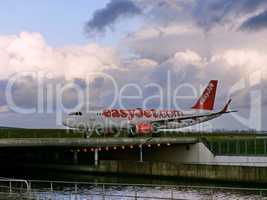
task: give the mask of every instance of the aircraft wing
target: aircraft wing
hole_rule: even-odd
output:
[[[235,110],[229,111],[227,110],[229,105],[231,101],[231,99],[230,99],[221,111],[212,113],[204,114],[191,115],[182,117],[178,117],[165,119],[155,120],[151,122],[154,123],[165,123],[175,121],[181,121],[190,119],[194,120],[198,120],[196,119],[204,117],[209,117],[225,114],[234,112],[238,112]]]
[[[197,120],[195,119],[203,117],[208,117],[224,114],[235,112],[238,112],[236,111],[227,111],[225,112],[218,112],[207,114],[199,115],[195,115],[183,117],[170,118],[166,119],[156,120],[152,121],[152,123],[158,122],[161,123],[168,122],[177,121],[181,121],[191,119]]]

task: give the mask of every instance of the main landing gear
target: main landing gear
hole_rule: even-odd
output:
[[[91,137],[92,133],[93,132],[88,129],[87,129],[85,130],[84,131],[84,138],[87,139]]]

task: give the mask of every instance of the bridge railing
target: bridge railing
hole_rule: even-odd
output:
[[[267,189],[251,188],[225,187],[196,186],[178,185],[170,185],[148,184],[134,184],[112,183],[105,183],[83,182],[61,181],[50,181],[36,180],[32,180],[28,182],[31,187],[30,190],[33,194],[38,191],[38,186],[42,186],[42,191],[49,191],[53,194],[62,189],[63,186],[67,186],[68,190],[71,195],[84,195],[93,197],[94,196],[100,196],[104,199],[105,197],[114,198],[119,198],[128,199],[126,198],[135,199],[178,199],[182,196],[177,196],[181,190],[184,192],[189,191],[202,191],[202,194],[205,194],[206,197],[216,197],[216,193],[220,191],[235,191],[243,193],[253,194],[260,197],[267,196]],[[127,188],[126,192],[116,193],[113,189],[124,190],[121,188]],[[150,194],[145,193],[145,189],[151,189],[155,191]]]
[[[7,195],[7,193],[9,197],[17,198],[18,199],[24,199],[22,198],[28,196],[28,195],[30,191],[30,186],[28,181],[23,179],[12,179],[8,178],[0,177],[0,196],[3,195]]]

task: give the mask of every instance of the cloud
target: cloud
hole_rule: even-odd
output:
[[[154,23],[152,24],[167,25],[181,23],[187,22],[192,19],[191,12],[191,8],[193,4],[193,0],[185,0],[187,1],[182,0],[178,1],[170,0],[139,0],[139,3],[143,9],[142,13],[144,17],[144,20],[149,24]]]
[[[111,0],[106,6],[105,8],[96,11],[93,15],[92,19],[87,22],[85,28],[86,33],[90,35],[91,34],[102,32],[105,32],[106,29],[111,26],[119,19],[123,17],[130,17],[141,13],[141,9],[131,0]]]
[[[191,49],[197,52],[202,51],[199,49],[203,49],[203,46],[198,43],[202,43],[203,35],[202,31],[198,28],[190,25],[186,26],[180,25],[172,25],[164,26],[154,25],[152,26],[148,25],[141,28],[137,31],[127,36],[121,41],[121,45],[125,44],[136,54],[142,57],[151,58],[149,59],[155,60],[160,63],[163,62],[177,52],[181,51],[185,51],[187,49]]]
[[[253,16],[248,19],[241,25],[240,29],[243,30],[255,30],[253,31],[265,29],[267,28],[267,10],[266,10],[261,13],[255,16]]]
[[[138,69],[139,70],[144,71],[152,69],[158,65],[158,63],[154,60],[149,59],[145,58],[141,58],[139,59],[135,59],[127,60],[124,62],[124,66],[129,70],[134,70]]]
[[[196,1],[193,10],[193,15],[198,25],[202,27],[207,30],[212,28],[217,25],[223,24],[227,24],[234,25],[244,18],[246,18],[256,14],[262,9],[267,8],[267,1],[263,0],[237,0],[239,1],[233,0],[205,0],[201,1]]]
[[[11,110],[9,108],[7,105],[3,105],[5,106],[0,106],[0,113],[5,113]]]
[[[254,18],[262,18],[261,13],[264,9],[267,9],[267,1],[265,0],[220,0],[189,0],[185,1],[183,0],[179,1],[167,0],[138,0],[134,1],[130,0],[111,0],[106,6],[106,7],[95,12],[91,20],[86,23],[85,29],[87,34],[104,33],[108,27],[112,27],[119,19],[123,19],[123,17],[138,15],[143,17],[144,26],[151,25],[157,26],[182,25],[196,24],[206,31],[208,31],[217,26],[224,26],[230,29],[234,29],[238,30],[239,27],[248,20],[254,20]]]
[[[15,102],[19,107],[28,108],[36,107],[37,103],[38,93],[40,92],[39,83],[36,77],[42,76],[44,87],[48,85],[53,88],[52,95],[47,95],[48,91],[44,88],[45,107],[49,101],[54,106],[57,96],[55,89],[59,84],[63,87],[70,83],[74,83],[84,91],[87,86],[88,77],[90,81],[90,94],[93,98],[97,98],[94,103],[100,105],[104,102],[108,102],[109,93],[113,92],[112,87],[112,82],[104,75],[109,75],[115,79],[116,83],[120,86],[131,80],[138,82],[138,79],[151,70],[159,64],[155,60],[144,58],[122,59],[115,49],[98,45],[94,43],[82,45],[74,45],[55,48],[48,45],[40,33],[35,33],[23,32],[18,35],[5,35],[0,36],[0,95],[0,106],[5,106],[6,102],[5,98],[5,89],[11,77],[22,75],[16,81],[12,88],[11,94]],[[64,105],[71,107],[77,102],[77,94],[71,89],[64,91],[63,96]],[[26,71],[27,75],[23,75]]]
[[[120,60],[115,50],[111,48],[101,46],[97,44],[93,43],[82,45],[73,45],[56,48],[49,46],[40,33],[35,33],[23,32],[17,35],[4,35],[0,36],[0,95],[0,106],[5,106],[7,103],[5,94],[5,90],[7,87],[7,83],[11,83],[12,77],[18,76],[12,88],[11,94],[14,101],[19,107],[28,108],[36,107],[37,103],[37,98],[40,91],[40,82],[38,78],[42,80],[44,92],[44,105],[47,105],[49,101],[53,105],[55,105],[56,97],[58,97],[55,90],[56,86],[60,84],[63,86],[69,83],[73,82],[82,88],[85,88],[85,81],[87,78],[91,79],[90,74],[101,73],[108,69],[116,69],[120,67]],[[74,105],[77,100],[77,96],[73,90],[68,90],[63,93],[64,99],[64,105]],[[53,89],[52,95],[47,95],[45,87],[49,84]]]
[[[119,59],[114,49],[104,47],[94,43],[83,45],[74,45],[57,48],[54,48],[48,45],[40,33],[33,33],[23,32],[18,35],[4,36],[0,36],[0,68],[1,72],[0,77],[2,79],[7,79],[12,74],[20,72],[35,72],[42,71],[46,73],[51,73],[55,77],[63,77],[66,79],[71,79],[80,78],[85,79],[86,74],[91,73],[100,72],[106,69],[118,68],[119,63]]]
[[[228,70],[230,71],[234,69],[239,72],[242,78],[242,75],[247,76],[252,74],[257,71],[261,72],[261,78],[267,80],[267,70],[265,66],[267,65],[267,53],[256,50],[248,49],[228,49],[223,52],[219,54],[213,56],[212,61],[213,62],[221,61],[225,62],[224,69],[224,70]]]
[[[145,0],[139,0],[139,4],[143,5],[146,9],[143,10],[143,13],[149,24],[153,23],[159,25],[183,25],[196,24],[200,27],[204,29],[205,31],[209,31],[213,28],[217,26],[224,26],[230,29],[234,29],[238,30],[240,24],[251,18],[256,17],[261,14],[263,10],[267,9],[267,1],[265,0],[221,0],[190,0],[186,1],[158,0],[151,1]]]
[[[186,50],[185,52],[179,52],[175,53],[174,58],[169,62],[173,62],[173,65],[180,65],[178,64],[186,65],[190,64],[191,65],[195,65],[197,67],[203,67],[206,63],[205,64],[205,59],[201,58],[197,53],[190,50]]]

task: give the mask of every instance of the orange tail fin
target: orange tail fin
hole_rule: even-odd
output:
[[[213,110],[215,99],[216,94],[217,86],[218,81],[216,80],[211,80],[209,83],[209,84],[204,91],[202,95],[198,100],[194,106],[193,105],[192,109],[212,110]]]

